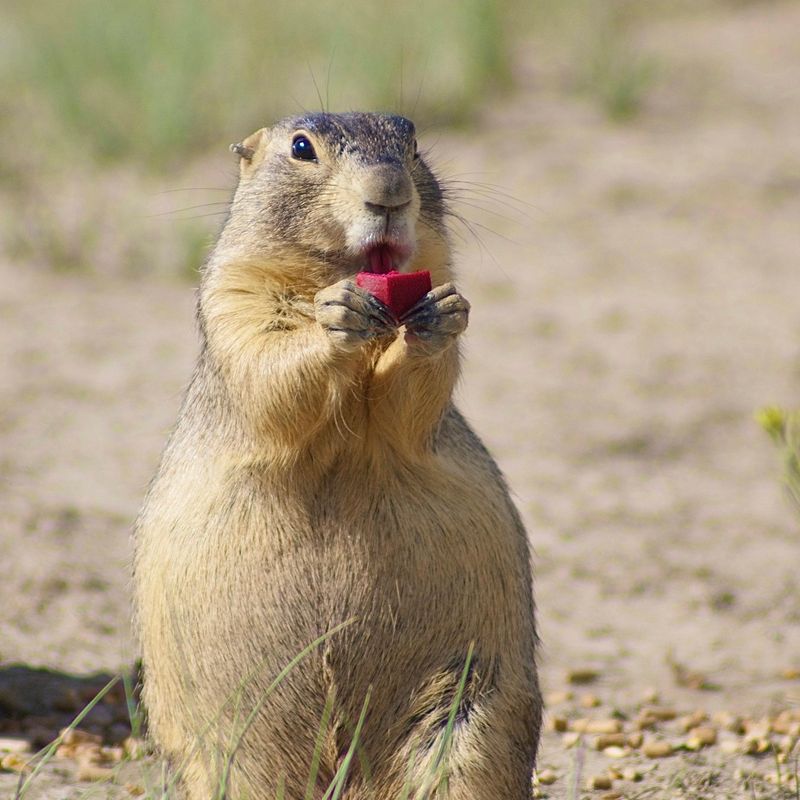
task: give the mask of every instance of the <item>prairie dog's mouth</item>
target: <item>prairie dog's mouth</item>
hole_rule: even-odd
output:
[[[399,271],[409,258],[411,254],[411,249],[394,243],[383,242],[366,247],[363,251],[364,271],[382,274],[395,270]]]

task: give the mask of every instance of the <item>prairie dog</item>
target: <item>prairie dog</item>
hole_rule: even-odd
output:
[[[467,325],[469,305],[454,287],[442,188],[417,149],[413,124],[403,117],[365,113],[319,114],[284,119],[232,147],[240,155],[240,177],[228,219],[203,272],[198,307],[201,352],[177,422],[137,523],[134,585],[136,620],[144,664],[144,696],[152,737],[169,760],[186,798],[194,800],[322,797],[341,769],[362,720],[341,796],[349,800],[397,798],[471,800],[528,800],[542,709],[535,663],[536,638],[527,537],[498,467],[451,401],[459,369],[458,338]],[[434,288],[401,320],[353,282],[355,272],[389,266],[401,271],[430,270]],[[272,681],[307,647],[307,651],[271,690]]]

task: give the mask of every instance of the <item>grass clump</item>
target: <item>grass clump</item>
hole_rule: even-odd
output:
[[[768,407],[763,409],[758,413],[757,420],[781,450],[784,472],[784,479],[789,493],[797,507],[800,511],[800,410],[788,411],[775,407]]]
[[[210,0],[202,4],[181,0],[164,4],[155,0],[110,4],[97,0],[73,0],[67,12],[53,0],[31,4],[14,1],[5,13],[12,23],[13,56],[0,65],[8,74],[0,86],[10,93],[25,85],[34,103],[49,110],[69,144],[89,149],[100,162],[133,158],[157,167],[202,150],[221,140],[235,141],[276,117],[320,106],[410,110],[424,122],[451,123],[465,119],[487,91],[507,84],[511,73],[509,35],[504,21],[522,3],[516,0],[431,0],[422,12],[412,4],[336,3],[332,1],[258,3],[253,0]]]
[[[229,796],[231,772],[244,737],[267,700],[301,661],[328,639],[350,624],[349,620],[335,627],[309,644],[283,668],[251,707],[243,708],[243,691],[258,671],[258,668],[243,678],[200,734],[190,757],[202,752],[221,766],[218,783],[209,800],[226,800]],[[433,798],[446,795],[448,791],[451,752],[456,732],[456,720],[467,685],[474,649],[471,643],[466,656],[465,663],[447,712],[446,722],[429,758],[417,759],[420,754],[415,747],[408,762],[407,778],[399,800],[415,797]],[[130,719],[131,735],[135,741],[142,735],[142,714],[130,676],[122,675],[110,680],[51,744],[34,755],[20,775],[14,800],[25,800],[35,788],[36,781],[53,758],[68,734],[76,730],[91,711],[122,680]],[[171,769],[146,756],[145,750],[127,755],[126,763],[137,762],[139,783],[125,785],[145,800],[166,800],[180,796],[178,784],[186,764],[174,764]],[[346,788],[354,758],[358,757],[362,778],[369,785],[369,767],[364,758],[361,741],[373,687],[366,692],[359,717],[351,731],[350,742],[330,783],[323,793],[322,800],[339,800]],[[325,705],[307,778],[305,796],[307,800],[319,792],[318,775],[324,739],[332,718],[333,696],[329,695]],[[234,707],[236,720],[231,740],[223,752],[208,752],[204,739],[228,706]],[[104,778],[98,786],[108,789],[111,782],[121,785],[126,779],[120,769],[127,764],[118,764],[109,778]],[[284,797],[286,775],[278,776],[278,798]],[[89,797],[91,790],[79,796]],[[124,775],[131,777],[130,769]]]

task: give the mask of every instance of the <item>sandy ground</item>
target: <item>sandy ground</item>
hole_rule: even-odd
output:
[[[462,290],[474,304],[459,402],[507,473],[531,533],[542,640],[541,669],[547,693],[563,691],[569,669],[594,668],[599,679],[560,704],[552,697],[550,718],[627,716],[627,731],[650,689],[679,713],[703,709],[755,717],[800,708],[800,682],[781,678],[782,671],[800,667],[800,595],[798,518],[781,490],[778,457],[753,417],[763,404],[799,405],[800,386],[800,5],[770,1],[646,26],[641,43],[660,60],[661,77],[640,119],[623,126],[608,123],[587,100],[570,100],[539,78],[547,56],[527,54],[526,89],[488,109],[477,133],[428,135],[434,163],[466,193],[460,211],[478,227],[459,242]],[[44,712],[8,665],[18,662],[68,672],[114,671],[133,662],[128,606],[129,530],[177,407],[195,355],[192,287],[156,277],[136,281],[51,273],[0,260],[0,565],[0,734],[22,727],[14,718]],[[774,772],[774,759],[726,752],[720,746],[655,761],[635,752],[617,760],[592,750],[593,736],[568,749],[562,733],[546,733],[539,762],[558,778],[540,791],[552,798],[604,795],[583,789],[587,779],[615,766],[643,765],[644,782],[614,781],[614,790],[626,797],[779,797],[780,789],[741,774]],[[30,797],[79,798],[87,789],[63,763],[47,770]],[[702,673],[713,690],[690,689],[676,681],[675,662]],[[682,742],[677,723],[664,724],[652,736]],[[595,694],[599,708],[581,708],[582,693]],[[0,773],[0,792],[11,790],[16,776]],[[229,168],[222,160],[208,166],[215,175]],[[127,791],[97,786],[98,797]]]

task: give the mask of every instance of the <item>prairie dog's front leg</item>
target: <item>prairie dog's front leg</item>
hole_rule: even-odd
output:
[[[385,305],[370,294],[359,287],[352,280],[346,279],[321,290],[316,294],[314,303],[316,319],[328,335],[332,343],[339,349],[350,352],[356,351],[370,339],[395,335],[398,325]]]
[[[470,305],[450,282],[435,288],[423,297],[400,321],[405,326],[406,336],[397,338],[380,358],[375,368],[370,395],[371,417],[375,425],[380,427],[385,439],[407,448],[418,455],[429,449],[434,430],[450,400],[459,372],[458,338],[467,326]]]
[[[400,321],[405,325],[407,333],[419,348],[429,355],[440,351],[450,346],[467,327],[470,308],[470,304],[456,289],[452,283],[447,283],[430,290]]]

